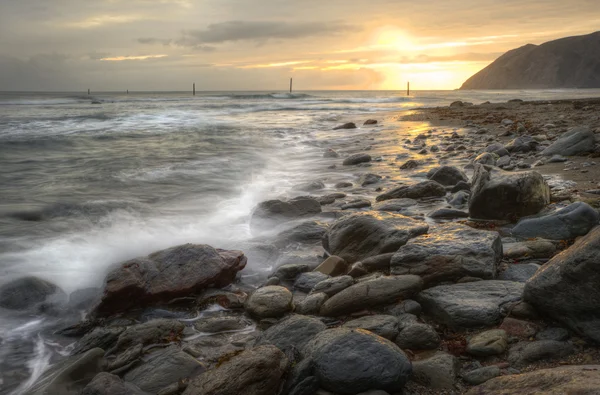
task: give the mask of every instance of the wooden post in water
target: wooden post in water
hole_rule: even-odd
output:
[[[196,92],[195,87],[195,83],[193,83],[193,96],[195,96]]]
[[[410,96],[410,82],[407,82],[407,96]]]
[[[290,78],[290,95],[292,92],[292,86],[293,80],[294,79]]]
[[[88,95],[90,95],[90,89],[88,87]]]

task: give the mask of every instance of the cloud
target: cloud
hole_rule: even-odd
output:
[[[173,40],[169,39],[163,39],[148,37],[142,37],[144,38],[139,38],[138,37],[137,42],[141,44],[148,44],[152,45],[157,44],[161,44],[167,46],[171,44]]]
[[[167,57],[169,55],[163,54],[159,54],[155,55],[151,55],[129,56],[107,57],[99,59],[101,61],[122,61],[139,60],[158,59]]]
[[[139,15],[99,15],[97,16],[92,16],[76,22],[71,22],[66,24],[67,27],[80,28],[86,29],[89,28],[95,28],[100,27],[105,25],[116,24],[122,24],[140,20],[147,19]]]
[[[183,37],[179,42],[183,45],[216,44],[228,42],[247,41],[263,42],[273,39],[294,39],[318,36],[326,33],[331,34],[339,33],[353,29],[356,30],[355,27],[337,22],[313,22],[295,23],[263,21],[228,21],[209,25],[205,30],[187,30],[183,32]]]

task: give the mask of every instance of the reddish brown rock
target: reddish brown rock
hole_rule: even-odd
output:
[[[510,336],[518,337],[523,338],[527,338],[531,337],[535,335],[539,329],[538,325],[527,321],[506,317],[500,326],[500,329],[502,329]]]
[[[97,316],[106,316],[133,308],[151,305],[175,298],[197,293],[210,287],[220,287],[230,284],[234,279],[237,273],[245,267],[247,259],[241,251],[231,251],[215,249],[207,245],[186,244],[153,253],[146,257],[133,259],[122,264],[107,275],[102,299],[92,312]]]

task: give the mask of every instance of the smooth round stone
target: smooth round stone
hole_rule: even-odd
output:
[[[507,335],[505,331],[496,329],[484,332],[477,335],[470,339],[467,346],[467,352],[472,355],[477,356],[485,356],[502,354],[508,348]]]
[[[293,297],[291,292],[285,288],[280,286],[267,286],[257,290],[251,295],[246,304],[246,309],[250,315],[260,318],[274,318],[279,317],[288,312],[292,311],[293,307],[292,301]]]

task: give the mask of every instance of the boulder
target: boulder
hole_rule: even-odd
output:
[[[564,341],[568,340],[570,336],[569,332],[565,328],[551,327],[541,331],[536,334],[535,339],[538,340],[545,340]]]
[[[167,301],[178,297],[189,296],[211,287],[221,287],[229,284],[234,280],[237,273],[245,267],[247,259],[241,251],[232,251],[215,249],[207,245],[187,244],[152,253],[147,257],[133,259],[122,264],[108,274],[105,280],[104,292],[101,300],[94,310],[95,316],[105,316],[128,310]]]
[[[486,147],[485,152],[488,152],[493,153],[499,156],[499,157],[508,156],[509,154],[508,150],[505,148],[503,144],[499,143],[495,143]]]
[[[410,207],[417,205],[418,203],[416,200],[407,198],[402,198],[398,199],[391,199],[380,202],[373,205],[373,209],[379,211],[398,212]]]
[[[471,385],[478,385],[501,375],[501,369],[497,366],[492,365],[470,371],[461,375],[464,381]]]
[[[96,375],[102,371],[104,353],[103,349],[95,348],[84,353],[69,357],[53,365],[46,371],[41,376],[34,385],[24,392],[24,395],[44,395],[48,394],[77,395],[93,380]]]
[[[350,264],[370,256],[396,251],[399,247],[403,245],[411,238],[427,232],[428,228],[427,224],[402,215],[369,211],[346,216],[336,221],[329,229],[323,240],[323,246],[329,253],[340,257]]]
[[[345,274],[348,270],[348,266],[347,262],[343,259],[337,256],[333,255],[334,256],[330,256],[317,267],[314,271],[319,272],[331,276],[337,276]]]
[[[400,166],[401,171],[402,170],[407,170],[414,169],[420,166],[421,164],[419,161],[410,159]]]
[[[411,363],[405,354],[393,343],[368,331],[362,330],[353,330],[346,328],[336,328],[321,332],[304,348],[304,354],[310,358],[314,364],[314,373],[323,389],[344,395],[349,394],[356,394],[369,390],[382,390],[392,393],[401,392],[412,372]]]
[[[333,128],[333,130],[346,129],[353,129],[357,128],[356,124],[352,122],[348,122],[341,125],[339,125]]]
[[[170,319],[157,319],[144,323],[131,326],[120,334],[116,344],[116,350],[124,350],[132,346],[140,344],[144,346],[155,344],[168,343],[182,336],[185,326],[181,321]]]
[[[600,365],[587,365],[583,366],[564,366],[548,369],[543,369],[516,375],[508,375],[494,378],[468,391],[466,395],[480,395],[484,394],[491,395],[496,394],[501,395],[544,394],[595,394],[600,386]]]
[[[467,212],[460,210],[445,208],[441,208],[433,211],[427,214],[428,218],[439,219],[445,219],[462,218],[466,218],[470,215]]]
[[[416,382],[426,387],[439,390],[452,390],[461,367],[461,363],[457,358],[444,352],[439,351],[432,354],[430,352],[420,356],[419,358],[413,361],[413,375],[411,380]]]
[[[414,350],[426,350],[437,349],[440,345],[440,337],[432,326],[422,323],[415,322],[406,325],[402,328],[395,340],[395,342],[400,348]]]
[[[172,346],[164,350],[158,350],[144,357],[144,362],[130,370],[123,376],[124,380],[132,383],[144,391],[152,393],[157,393],[166,387],[181,380],[185,380],[194,376],[204,370],[204,366],[190,355],[180,350],[176,347]]]
[[[430,180],[407,186],[400,186],[376,197],[377,202],[393,199],[405,198],[416,199],[432,197],[442,197],[446,195],[446,191],[443,185],[435,181]]]
[[[330,278],[322,281],[317,284],[312,288],[311,293],[324,293],[330,297],[351,286],[354,284],[354,279],[348,275],[338,277]]]
[[[320,272],[315,271],[313,272],[309,272],[300,274],[297,278],[294,283],[294,288],[302,291],[308,293],[319,283],[330,278],[331,277]]]
[[[338,152],[330,148],[323,153],[323,157],[326,158],[338,158],[339,156]]]
[[[600,223],[600,213],[586,203],[582,202],[576,202],[566,207],[551,214],[539,217],[529,218],[525,218],[519,221],[517,225],[512,229],[513,236],[525,239],[539,237],[551,240],[569,240],[579,236],[585,235],[594,227]]]
[[[557,255],[548,262],[531,278],[526,283],[524,294],[525,301],[532,305],[538,312],[543,313],[563,323],[574,331],[595,341],[600,343],[600,313],[597,308],[600,304],[600,290],[598,286],[600,282],[600,267],[598,259],[600,255],[600,226],[598,226],[568,249]]]
[[[259,226],[270,226],[274,223],[296,219],[320,213],[321,211],[321,205],[318,200],[308,197],[299,197],[288,201],[274,200],[270,200],[262,202],[253,209],[250,223],[252,227]]]
[[[120,377],[109,373],[103,372],[96,375],[92,381],[83,389],[80,395],[145,395],[146,393],[142,391],[133,384],[124,382]]]
[[[464,172],[455,167],[451,166],[442,166],[434,171],[431,175],[427,175],[429,179],[437,182],[442,185],[449,186],[453,186],[460,182],[469,182],[468,178]]]
[[[36,277],[30,276],[17,279],[2,285],[0,288],[0,307],[12,310],[23,310],[31,308],[44,302],[66,302],[66,294],[57,286],[45,280]]]
[[[593,152],[595,145],[595,134],[589,129],[585,127],[578,127],[572,129],[563,135],[556,141],[542,152],[542,155],[547,156],[552,156],[557,154],[565,156],[573,156]]]
[[[371,206],[371,202],[368,200],[364,199],[360,199],[358,200],[354,200],[344,204],[340,207],[342,210],[355,209],[359,209],[369,207]]]
[[[318,315],[321,308],[324,303],[328,298],[327,294],[320,292],[318,293],[314,293],[307,296],[296,304],[295,308],[295,312],[299,314],[308,315]]]
[[[490,280],[439,286],[422,291],[416,299],[422,306],[425,312],[429,314],[438,322],[453,327],[471,327],[492,326],[498,323],[506,313],[506,309],[511,303],[519,301],[523,292],[524,284],[506,281]]]
[[[329,298],[322,306],[320,313],[325,316],[337,316],[346,315],[358,311],[397,302],[402,299],[407,299],[419,292],[422,287],[423,283],[420,277],[412,275],[405,276],[384,276],[370,280],[360,282],[349,287]]]
[[[306,182],[295,186],[291,189],[298,191],[302,191],[311,192],[323,189],[325,188],[325,184],[321,181],[309,181],[311,182]]]
[[[250,321],[242,316],[234,315],[224,315],[206,316],[194,322],[194,326],[197,331],[205,333],[215,333],[235,331],[240,331],[254,324]]]
[[[310,265],[306,264],[283,264],[277,268],[274,272],[269,275],[269,277],[276,277],[281,280],[293,281],[302,273],[311,271]]]
[[[510,153],[525,153],[536,150],[539,144],[540,143],[530,136],[521,136],[516,138],[510,142],[505,146],[506,150]]]
[[[495,166],[496,162],[497,156],[493,154],[488,152],[484,152],[476,157],[473,161],[475,163],[486,165]]]
[[[396,275],[407,274],[415,274],[422,277],[426,285],[436,284],[447,281],[455,281],[466,276],[478,277],[484,279],[494,279],[498,264],[503,258],[501,237],[497,232],[474,229],[464,225],[449,223],[437,226],[428,234],[411,239],[394,254],[390,263],[391,273]]]
[[[275,239],[274,244],[279,247],[284,247],[292,243],[309,244],[318,243],[326,232],[327,230],[327,225],[318,221],[306,221],[297,225],[278,234]]]
[[[369,272],[381,271],[382,272],[388,272],[390,269],[390,265],[391,259],[396,252],[391,252],[393,253],[388,253],[376,255],[363,259],[360,263],[365,270]]]
[[[370,119],[366,120],[363,124],[364,125],[374,125],[378,123],[378,121],[374,119]]]
[[[271,344],[277,347],[282,351],[286,353],[294,349],[301,351],[307,343],[319,333],[326,329],[326,325],[319,320],[315,318],[294,314],[282,320],[269,328],[261,334],[255,345]]]
[[[370,162],[372,159],[370,155],[368,154],[360,153],[358,154],[354,154],[344,159],[343,164],[345,166],[358,165],[358,164]]]
[[[498,169],[487,170],[483,165],[476,164],[474,173],[472,194],[469,203],[469,213],[472,218],[485,219],[498,219],[502,220],[518,218],[529,215],[536,214],[550,202],[550,194],[548,185],[540,174],[536,172],[509,173]]]
[[[70,354],[73,355],[80,354],[95,348],[99,348],[107,350],[113,346],[117,341],[120,335],[124,332],[126,328],[117,326],[119,327],[97,327],[85,334],[82,338],[78,340]]]
[[[516,319],[511,317],[506,317],[503,321],[499,328],[505,331],[507,335],[511,337],[526,338],[530,338],[534,336],[539,329],[539,326],[531,322],[523,320]]]
[[[246,304],[246,311],[251,315],[258,318],[278,318],[293,310],[293,297],[290,291],[283,287],[279,286],[267,286],[258,289],[251,295]]]
[[[377,335],[392,341],[395,339],[399,332],[398,325],[398,320],[396,317],[388,315],[369,315],[346,322],[343,326],[344,328],[355,329],[362,329],[367,330]]]
[[[379,175],[371,173],[367,173],[362,175],[359,180],[359,184],[364,187],[368,185],[375,184],[381,181],[383,177]]]
[[[506,331],[499,329],[492,330],[486,331],[472,337],[468,342],[467,347],[467,352],[472,355],[479,357],[483,357],[493,355],[498,355],[504,353],[508,346],[508,337]]]
[[[524,283],[532,277],[540,269],[540,265],[533,263],[524,263],[520,264],[509,264],[507,268],[498,276],[498,279],[507,281],[511,281]]]
[[[504,257],[513,259],[549,258],[556,253],[556,247],[554,243],[550,241],[542,239],[536,239],[518,242],[507,243],[503,245],[503,251]]]
[[[206,372],[192,379],[182,395],[218,395],[233,394],[256,395],[270,395],[277,394],[282,383],[288,361],[283,352],[274,346],[266,345],[246,350],[225,361],[217,367]]]
[[[518,367],[525,366],[533,362],[558,359],[568,356],[574,352],[574,348],[573,345],[567,342],[562,342],[551,340],[543,340],[531,342],[525,341],[518,343],[510,348],[509,353],[508,360],[513,366]]]

